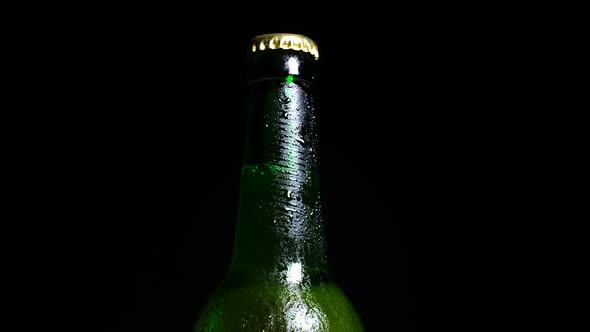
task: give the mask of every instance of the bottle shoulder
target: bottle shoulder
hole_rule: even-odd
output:
[[[285,282],[269,279],[263,281],[256,279],[240,282],[230,280],[222,283],[203,311],[195,328],[195,332],[226,331],[303,331],[318,332],[323,331],[358,332],[363,330],[359,316],[342,290],[334,282],[299,282],[295,279]]]

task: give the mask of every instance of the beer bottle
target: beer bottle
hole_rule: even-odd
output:
[[[319,53],[316,43],[303,35],[278,33],[257,36],[252,39],[248,56],[249,108],[245,153],[241,176],[236,235],[232,262],[225,277],[198,318],[194,332],[254,331],[258,332],[287,331],[320,331],[349,332],[364,331],[359,316],[343,292],[330,277],[326,257],[320,202],[320,193],[318,173],[318,142],[316,128],[316,96],[314,91],[317,74]]]

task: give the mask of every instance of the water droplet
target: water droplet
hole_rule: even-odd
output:
[[[289,197],[290,199],[291,195],[291,190],[288,190],[287,193],[287,197]]]

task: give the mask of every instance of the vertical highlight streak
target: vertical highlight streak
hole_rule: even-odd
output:
[[[301,201],[303,186],[310,179],[309,174],[310,156],[306,153],[305,140],[300,136],[305,113],[302,103],[304,91],[296,84],[292,82],[292,75],[289,75],[279,89],[278,107],[283,116],[279,118],[279,135],[278,140],[280,154],[279,159],[287,170],[287,177],[278,183],[284,192],[280,200],[286,213],[284,217],[288,229],[286,245],[281,249],[287,269],[281,272],[286,283],[284,287],[288,295],[285,305],[285,318],[288,330],[313,332],[327,328],[325,315],[317,309],[318,304],[305,300],[305,292],[309,290],[309,285],[304,278],[305,265],[303,243],[305,243],[307,234],[305,228],[311,214],[310,208]]]

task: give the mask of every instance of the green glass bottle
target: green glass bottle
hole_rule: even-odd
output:
[[[267,34],[253,38],[249,58],[249,82],[250,86],[248,128],[244,162],[241,177],[237,227],[233,259],[226,276],[197,320],[194,332],[254,331],[258,332],[287,331],[318,331],[349,332],[364,331],[359,316],[343,292],[330,278],[324,244],[323,224],[321,215],[317,155],[317,139],[315,115],[314,82],[317,78],[318,52],[316,44],[310,38],[294,34]]]

